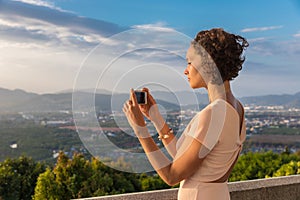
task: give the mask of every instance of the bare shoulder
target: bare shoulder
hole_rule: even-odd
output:
[[[243,105],[238,99],[234,98],[233,100],[229,101],[227,101],[236,111],[238,114],[241,122],[243,120],[244,116],[244,107]]]
[[[235,99],[236,101],[236,105],[235,109],[236,109],[241,119],[243,117],[244,113],[244,106],[243,105],[239,100]]]

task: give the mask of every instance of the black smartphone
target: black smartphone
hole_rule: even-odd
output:
[[[135,90],[135,93],[138,104],[147,104],[147,92],[139,90]]]

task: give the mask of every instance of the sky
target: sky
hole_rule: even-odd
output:
[[[113,0],[0,0],[0,87],[10,89],[22,89],[29,92],[42,93],[51,93],[77,88],[92,88],[112,90],[122,92],[126,91],[131,87],[149,86],[157,89],[172,90],[189,90],[188,84],[183,74],[185,66],[185,52],[188,48],[189,42],[199,31],[219,27],[229,32],[243,36],[249,41],[250,47],[245,51],[246,60],[239,76],[232,83],[234,93],[239,97],[272,94],[293,94],[300,91],[300,66],[300,1],[292,0],[280,0],[274,1],[268,0],[236,1],[207,0],[199,1],[147,1],[133,0],[127,1]]]

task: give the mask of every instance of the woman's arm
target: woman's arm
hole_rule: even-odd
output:
[[[181,150],[180,155],[177,152],[176,158],[171,162],[163,153],[157,146],[145,126],[145,122],[141,111],[137,103],[133,90],[131,90],[131,97],[129,101],[124,104],[123,110],[126,115],[128,120],[130,124],[133,128],[150,162],[159,175],[167,184],[172,185],[176,184],[182,180],[187,178],[193,174],[200,166],[202,159],[198,157],[202,146],[201,143],[189,136],[186,137],[190,139],[185,140],[183,144],[185,148]],[[174,136],[165,139],[164,143],[170,142]]]
[[[189,136],[188,136],[190,140],[186,140],[182,145],[187,146],[184,151],[171,162],[156,145],[152,138],[138,138],[149,160],[153,167],[159,175],[167,184],[172,186],[189,177],[195,173],[202,161],[199,157],[199,152],[202,146],[200,142]]]
[[[174,134],[170,132],[170,128],[166,122],[165,121],[163,117],[160,113],[157,105],[156,102],[150,93],[148,88],[143,88],[143,92],[147,92],[147,101],[148,103],[144,105],[139,105],[139,107],[144,116],[145,116],[152,122],[156,129],[160,137],[163,138],[164,135],[168,135],[168,138],[163,139],[162,142],[167,150],[173,159],[174,158],[176,154],[176,147],[177,139]]]
[[[177,140],[172,130],[164,120],[162,116],[156,118],[152,121],[160,137],[163,144],[173,159],[174,159],[177,152],[176,148]],[[161,122],[158,122],[159,121]]]

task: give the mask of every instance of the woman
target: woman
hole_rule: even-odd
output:
[[[242,148],[242,144],[245,139],[245,129],[244,110],[242,104],[233,96],[230,86],[230,81],[237,77],[238,73],[242,68],[242,65],[245,59],[242,57],[243,51],[248,45],[247,41],[243,37],[225,32],[223,29],[218,28],[199,32],[196,37],[191,43],[186,55],[187,62],[187,66],[184,72],[188,79],[191,88],[206,88],[208,92],[209,104],[192,119],[179,139],[177,140],[172,131],[164,120],[158,109],[155,101],[149,93],[148,89],[144,87],[144,91],[148,92],[148,103],[145,105],[138,105],[134,91],[132,89],[130,99],[124,105],[123,110],[128,120],[139,140],[149,160],[153,167],[162,179],[169,185],[174,185],[180,182],[180,187],[178,193],[178,199],[194,199],[225,200],[230,199],[227,183],[228,178],[237,160]],[[143,115],[147,117],[154,125],[157,130],[159,136],[174,161],[170,161],[159,149],[147,130]]]

